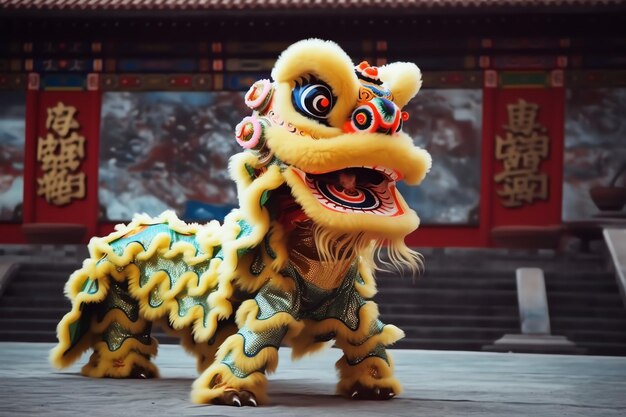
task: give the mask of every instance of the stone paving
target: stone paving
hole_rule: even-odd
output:
[[[291,363],[289,349],[281,349],[279,371],[270,377],[271,405],[257,408],[238,408],[194,405],[189,400],[190,385],[197,376],[193,359],[178,346],[168,345],[161,346],[157,361],[163,378],[149,381],[136,380],[92,379],[81,377],[78,373],[87,356],[67,370],[57,371],[48,366],[47,354],[52,345],[46,344],[0,342],[0,417],[56,416],[151,416],[317,416],[426,416],[430,417],[477,416],[505,417],[510,416],[594,416],[609,417],[626,415],[626,358],[610,357],[539,355],[495,353],[394,350],[397,374],[406,389],[400,397],[388,402],[368,402],[352,401],[334,395],[335,374],[334,363],[342,353],[334,349]]]

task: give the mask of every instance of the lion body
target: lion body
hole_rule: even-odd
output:
[[[385,347],[404,337],[400,328],[380,322],[375,302],[374,255],[381,246],[387,246],[392,264],[416,268],[417,254],[404,245],[404,237],[416,228],[420,220],[398,193],[394,181],[401,179],[418,184],[430,167],[430,157],[401,132],[401,107],[419,90],[419,71],[412,63],[380,68],[392,90],[386,88],[376,77],[377,69],[362,64],[357,68],[375,78],[361,84],[348,58],[336,45],[312,39],[290,47],[279,59],[273,72],[274,84],[262,79],[245,97],[254,114],[237,127],[237,139],[247,150],[231,158],[230,172],[238,187],[240,206],[226,217],[224,223],[186,224],[169,211],[157,217],[137,216],[129,225],[119,225],[111,235],[90,240],[90,257],[66,284],[66,293],[73,305],[57,327],[59,343],[51,352],[51,362],[58,367],[68,366],[90,348],[94,351],[81,373],[93,377],[156,377],[160,373],[152,361],[157,352],[157,341],[150,335],[154,324],[179,337],[184,348],[196,357],[200,375],[193,385],[192,400],[199,403],[223,403],[228,392],[243,392],[260,403],[267,402],[267,373],[275,371],[281,344],[292,345],[295,358],[334,343],[345,353],[336,365],[339,374],[338,393],[352,397],[367,390],[377,399],[387,399],[402,391],[393,374],[393,362]],[[347,118],[351,124],[340,129]]]

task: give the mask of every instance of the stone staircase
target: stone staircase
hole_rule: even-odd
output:
[[[400,278],[396,275],[379,273],[377,281],[379,292],[375,298],[378,304],[383,322],[396,325],[405,331],[406,337],[397,343],[395,347],[404,348],[447,350],[481,350],[482,346],[498,338],[505,333],[515,332],[518,327],[517,303],[514,280],[508,280],[496,272],[477,273],[468,271],[454,273],[438,270],[428,271],[414,281],[409,278]]]
[[[626,356],[626,310],[619,294],[619,289],[613,272],[602,271],[591,274],[586,272],[554,273],[546,275],[546,284],[551,320],[551,328],[553,334],[566,336],[581,347],[587,349],[587,353],[593,355],[605,355]]]
[[[43,263],[41,264],[21,264],[17,273],[0,299],[0,341],[47,342],[56,342],[56,326],[66,312],[70,311],[71,303],[63,294],[64,285],[73,271],[80,268],[80,264],[72,263]],[[177,339],[166,335],[162,330],[158,329],[152,333],[161,343],[178,343]]]
[[[70,274],[80,266],[73,263],[40,263],[36,264],[20,264],[17,274],[9,284],[0,300],[0,341],[49,342],[56,342],[56,325],[64,314],[70,310],[70,301],[64,297],[63,292],[64,285]]]
[[[415,280],[382,271],[377,274],[379,293],[376,297],[383,322],[397,325],[405,331],[407,337],[396,344],[398,348],[451,350],[479,350],[507,333],[519,333],[519,324],[514,270],[519,267],[538,267],[544,269],[553,334],[565,336],[587,350],[589,354],[626,356],[626,310],[622,303],[614,275],[608,264],[608,257],[597,254],[555,254],[551,252],[517,252],[498,250],[472,250],[437,249],[423,251],[426,259],[426,272]],[[69,302],[63,295],[63,286],[70,274],[81,265],[75,261],[63,263],[58,261],[47,263],[22,263],[16,275],[0,299],[0,341],[54,342],[56,324],[70,308]],[[177,343],[176,339],[167,336],[156,330],[154,334],[161,343]]]
[[[498,250],[436,250],[426,253],[426,272],[417,279],[401,278],[396,274],[378,273],[379,293],[376,297],[383,322],[396,324],[405,331],[407,337],[396,344],[401,348],[453,350],[479,350],[506,334],[520,333],[515,277],[517,267],[538,267],[544,270],[551,322],[552,334],[565,336],[587,350],[588,354],[626,356],[626,310],[622,302],[614,274],[608,264],[608,257],[603,254],[556,254],[552,252],[514,252]]]

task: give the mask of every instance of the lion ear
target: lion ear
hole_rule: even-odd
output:
[[[401,108],[407,104],[418,92],[422,84],[421,72],[415,64],[406,62],[396,62],[378,68],[380,80],[391,90],[393,95],[395,104]]]

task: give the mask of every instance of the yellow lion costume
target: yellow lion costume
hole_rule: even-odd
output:
[[[179,336],[185,349],[196,356],[200,375],[193,385],[191,399],[198,403],[255,406],[266,402],[267,373],[275,371],[280,344],[292,345],[294,358],[328,345],[331,340],[345,353],[336,365],[339,374],[338,393],[357,399],[390,399],[402,390],[393,373],[393,362],[385,347],[404,337],[400,328],[380,322],[376,305],[371,299],[376,291],[373,275],[375,254],[385,246],[392,264],[417,268],[420,258],[404,244],[404,237],[418,227],[419,219],[395,188],[398,180],[418,185],[430,168],[431,158],[401,130],[408,115],[400,109],[420,90],[421,74],[413,63],[395,63],[378,68],[364,62],[355,67],[343,50],[333,43],[314,39],[297,42],[281,54],[271,74],[274,81],[258,80],[244,98],[253,113],[236,127],[236,138],[245,150],[231,158],[230,172],[237,184],[240,208],[232,211],[221,226],[216,220],[204,225],[186,224],[169,211],[156,218],[139,216],[107,237],[92,239],[89,245],[91,257],[70,277],[65,290],[73,306],[58,325],[58,344],[51,353],[51,363],[60,368],[68,366],[90,347],[94,351],[81,373],[90,377],[139,378],[158,377],[158,370],[150,360],[157,354],[157,341],[149,335],[153,322]]]

